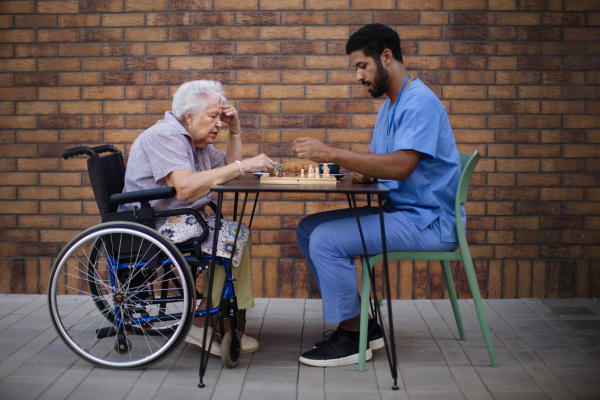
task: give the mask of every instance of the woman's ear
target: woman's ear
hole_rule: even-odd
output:
[[[191,115],[188,110],[186,110],[185,115],[185,119],[188,125],[191,127],[193,120],[192,116]]]

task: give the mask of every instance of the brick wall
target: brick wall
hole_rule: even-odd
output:
[[[45,292],[52,259],[66,242],[84,228],[100,222],[83,160],[61,160],[61,150],[78,145],[114,144],[127,154],[133,140],[170,108],[170,98],[179,84],[192,79],[216,79],[224,83],[228,95],[243,116],[246,157],[264,152],[289,167],[301,163],[291,157],[290,144],[295,137],[308,135],[354,151],[366,151],[381,99],[373,100],[356,83],[343,47],[350,34],[364,24],[380,21],[399,30],[406,67],[436,93],[447,108],[460,151],[469,153],[476,149],[484,155],[473,178],[468,209],[468,235],[483,295],[490,298],[600,296],[600,43],[600,3],[596,0],[114,0],[106,1],[1,1],[0,11],[0,292],[29,293]],[[295,240],[294,229],[302,215],[347,206],[343,197],[262,194],[255,218],[253,264],[255,296],[314,297],[319,294]],[[444,298],[440,263],[404,262],[391,267],[393,296],[403,298]],[[469,296],[463,270],[455,265],[461,298]],[[231,214],[231,198],[225,208]]]

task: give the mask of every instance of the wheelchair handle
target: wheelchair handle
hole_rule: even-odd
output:
[[[89,147],[85,146],[79,146],[81,147],[77,147],[65,150],[62,152],[62,156],[65,160],[71,157],[77,156],[80,155],[85,155],[83,154],[90,156],[92,151]]]
[[[101,153],[105,152],[109,152],[114,153],[120,151],[112,145],[101,145],[91,148],[86,146],[82,146],[69,149],[63,151],[62,156],[65,160],[71,157],[82,155],[86,155],[90,156]]]

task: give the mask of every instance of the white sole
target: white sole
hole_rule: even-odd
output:
[[[202,346],[202,344],[194,339],[188,336],[183,340],[186,342],[197,346],[201,348]],[[220,356],[220,349],[217,351],[215,347],[215,343],[213,341],[213,345],[209,347],[211,348],[210,353],[210,354],[221,357]]]
[[[359,361],[359,354],[358,353],[345,357],[335,359],[323,360],[314,360],[300,357],[299,361],[307,365],[319,367],[333,367],[346,365],[357,364]],[[371,349],[367,349],[366,354],[366,360],[370,360],[372,357],[372,353]]]
[[[377,350],[384,347],[385,343],[384,342],[383,336],[382,338],[374,340],[369,342],[369,345],[372,350]]]

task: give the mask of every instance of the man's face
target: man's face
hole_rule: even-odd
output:
[[[377,98],[383,95],[389,85],[389,75],[387,71],[383,66],[379,57],[376,59],[367,56],[360,50],[351,53],[350,55],[352,67],[356,69],[357,75],[357,81],[361,83],[371,95],[372,97]]]

